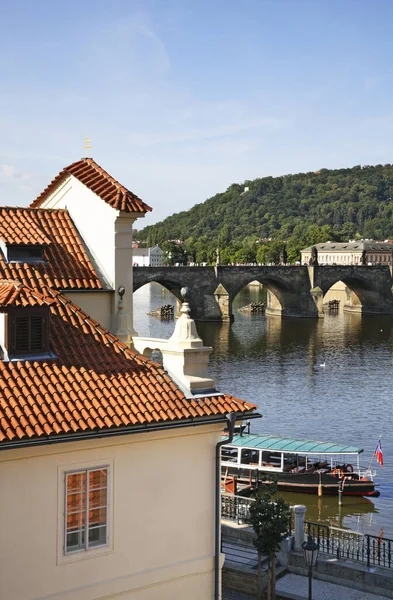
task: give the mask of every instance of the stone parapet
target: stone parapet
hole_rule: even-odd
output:
[[[324,581],[386,597],[387,598],[393,598],[393,573],[391,570],[382,568],[369,568],[364,564],[355,562],[348,559],[338,559],[324,555],[319,554],[316,566],[313,570],[313,578]],[[288,564],[287,571],[301,575],[307,575],[309,570],[305,567],[303,552],[291,552],[288,556]]]

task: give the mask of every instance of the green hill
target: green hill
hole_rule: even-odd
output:
[[[266,177],[231,185],[225,192],[216,195],[186,211],[175,214],[156,224],[145,228],[138,232],[138,238],[147,241],[149,245],[158,244],[163,245],[168,240],[182,240],[189,260],[214,262],[215,258],[215,248],[220,247],[222,262],[264,262],[268,260],[276,261],[281,246],[286,242],[289,260],[294,262],[299,256],[299,250],[309,244],[330,240],[343,241],[355,238],[369,238],[381,240],[393,237],[393,166],[389,164],[332,170],[324,169],[320,171],[275,177]],[[266,243],[267,238],[272,238],[272,242]]]

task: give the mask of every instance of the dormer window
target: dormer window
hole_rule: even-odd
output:
[[[8,313],[7,334],[7,347],[10,358],[42,356],[49,353],[49,310],[46,308],[17,308],[12,310]]]
[[[43,246],[33,245],[7,245],[7,258],[8,262],[15,262],[30,263],[39,262],[44,260],[44,250]]]

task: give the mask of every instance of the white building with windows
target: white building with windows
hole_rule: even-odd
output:
[[[348,242],[328,242],[315,244],[318,254],[318,261],[319,265],[357,265],[362,264],[373,265],[377,264],[388,265],[392,264],[393,243],[389,242],[376,242],[372,240],[361,240],[357,241],[351,240]],[[301,264],[309,264],[311,256],[311,246],[301,251]]]
[[[161,267],[164,263],[163,252],[159,246],[155,245],[154,247],[150,248],[133,248],[133,266],[138,266],[142,267],[146,266],[150,267]]]
[[[162,367],[130,349],[132,314],[132,222],[147,209],[143,202],[120,185],[89,158],[64,169],[29,208],[0,207],[0,598],[6,600],[160,600],[213,598],[222,556],[215,553],[215,519],[216,445],[220,442],[228,412],[247,419],[257,417],[255,406],[213,389],[187,394]],[[122,341],[106,328],[112,323]],[[182,353],[179,340],[176,357]]]

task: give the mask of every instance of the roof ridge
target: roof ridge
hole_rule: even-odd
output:
[[[85,157],[63,168],[58,174],[30,205],[33,208],[39,208],[46,197],[66,176],[73,177],[79,180],[82,184],[115,209],[122,212],[135,213],[145,213],[152,210],[143,200],[120,183],[104,169],[92,157]]]
[[[65,212],[69,213],[67,208],[48,208],[34,207],[30,205],[28,206],[14,206],[2,205],[1,207],[0,205],[0,210],[21,210],[31,212],[44,212],[42,211],[49,212]]]

